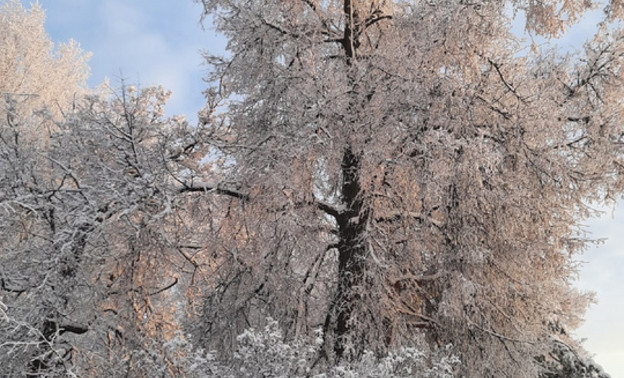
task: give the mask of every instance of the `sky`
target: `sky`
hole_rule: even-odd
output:
[[[190,0],[39,0],[46,13],[46,30],[54,42],[65,42],[72,38],[78,42],[84,50],[92,52],[90,86],[96,86],[108,78],[112,86],[119,86],[121,78],[128,84],[137,84],[141,86],[160,85],[174,92],[167,109],[168,115],[185,114],[190,122],[196,121],[196,113],[204,104],[202,93],[206,86],[202,79],[208,71],[199,52],[203,50],[218,54],[224,51],[226,42],[205,24],[205,31],[200,24],[201,6]],[[578,337],[587,339],[583,346],[595,355],[595,359],[614,378],[624,377],[624,280],[624,201],[611,209],[607,209],[603,217],[585,222],[591,238],[606,238],[604,243],[589,250],[579,259],[584,262],[577,285],[580,289],[594,291],[598,302],[587,311],[585,324],[575,332]],[[593,13],[582,20],[557,42],[558,47],[568,50],[579,49],[583,41],[591,37],[599,14]],[[522,29],[516,26],[516,30],[519,34]],[[31,1],[22,1],[25,6]]]
[[[575,332],[578,337],[587,338],[584,346],[595,355],[595,359],[614,378],[624,377],[624,230],[624,202],[620,201],[618,205],[611,209],[605,209],[605,214],[601,217],[587,222],[592,238],[606,238],[604,242],[588,250],[580,259],[586,262],[582,268],[577,286],[582,289],[595,292],[597,303],[591,307],[586,314],[584,325]]]
[[[200,20],[202,7],[191,0],[49,0],[40,0],[39,3],[46,12],[46,30],[54,42],[65,42],[72,38],[81,45],[82,49],[93,54],[90,63],[91,69],[90,86],[98,86],[108,77],[111,86],[118,87],[122,79],[128,84],[144,86],[159,85],[174,92],[167,107],[168,114],[185,114],[191,122],[196,120],[196,112],[205,104],[202,92],[206,87],[202,79],[206,76],[208,68],[202,64],[201,51],[206,50],[216,54],[225,50],[225,39],[216,37],[214,32],[203,29]],[[26,7],[32,1],[21,1]]]

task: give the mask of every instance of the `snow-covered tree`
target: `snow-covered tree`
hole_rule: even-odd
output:
[[[329,361],[358,358],[365,349],[382,353],[407,344],[424,334],[432,345],[452,343],[462,362],[460,374],[472,377],[533,377],[543,373],[561,349],[551,341],[556,329],[576,328],[590,299],[571,285],[576,269],[573,257],[587,245],[579,223],[591,213],[586,201],[618,197],[622,186],[622,70],[623,32],[603,27],[582,53],[564,59],[553,52],[528,52],[510,31],[513,13],[524,12],[529,33],[554,37],[596,4],[588,1],[493,1],[343,0],[202,0],[206,14],[229,40],[227,57],[206,56],[214,68],[203,120],[212,132],[212,142],[225,157],[223,191],[235,201],[222,225],[228,228],[216,248],[221,268],[207,297],[204,320],[198,327],[208,345],[227,345],[240,331],[270,315],[279,320],[289,338],[304,335],[321,326],[325,337],[324,357]],[[570,349],[581,350],[568,336],[557,334]],[[608,17],[617,17],[615,2],[607,8]]]
[[[34,111],[45,110],[58,119],[74,100],[86,91],[86,80],[89,74],[89,67],[87,63],[90,54],[85,54],[74,40],[55,46],[44,30],[45,13],[38,4],[31,5],[30,9],[23,8],[19,0],[2,1],[0,7],[0,73],[0,94],[2,98],[0,109],[0,115],[4,120],[7,116],[13,119],[21,117],[28,117]],[[28,137],[34,142],[44,142],[44,136],[49,136],[49,128],[53,126],[52,122],[30,125],[20,122],[28,131],[23,137]]]
[[[3,3],[0,22],[14,33],[0,41],[6,48],[0,71],[5,96],[0,134],[0,366],[9,376],[142,376],[485,377],[607,377],[568,332],[578,324],[591,297],[573,289],[574,256],[588,244],[579,223],[592,213],[586,203],[621,196],[624,127],[620,124],[624,33],[605,26],[580,54],[562,58],[553,52],[527,52],[509,31],[512,12],[525,12],[528,32],[553,37],[594,5],[586,0],[490,2],[391,0],[202,0],[206,14],[229,40],[228,57],[205,57],[214,68],[200,125],[190,126],[182,119],[163,115],[168,92],[159,87],[140,89],[124,85],[117,91],[84,94],[84,55],[72,46],[55,54],[42,28],[43,14],[36,5],[28,13],[15,1]],[[607,6],[607,19],[617,19],[623,6],[614,1]],[[38,68],[60,66],[48,79],[39,74]]]
[[[165,270],[164,264],[176,265],[162,253],[175,242],[166,242],[166,235],[173,236],[178,229],[164,228],[161,219],[170,220],[177,204],[171,202],[170,192],[177,190],[171,177],[181,163],[183,152],[176,152],[177,162],[170,155],[180,132],[187,139],[193,135],[184,131],[185,123],[163,117],[163,107],[168,95],[162,88],[150,88],[136,92],[124,90],[119,94],[100,95],[77,99],[73,110],[56,126],[45,151],[21,138],[24,128],[11,124],[1,129],[0,148],[1,234],[0,273],[2,312],[0,335],[0,365],[11,375],[51,376],[57,374],[76,374],[80,376],[107,371],[117,364],[126,364],[129,372],[134,371],[126,355],[141,348],[144,339],[168,334],[174,311],[163,311],[172,305],[164,293],[179,282],[171,267]],[[51,122],[47,115],[42,115],[42,122]],[[33,115],[28,122],[34,122],[38,117]]]
[[[68,351],[67,345],[56,345],[52,339],[55,334],[71,333],[80,334],[86,331],[84,323],[72,321],[71,317],[59,319],[51,308],[63,308],[62,301],[67,299],[67,288],[72,282],[60,282],[58,276],[63,269],[62,256],[51,254],[46,244],[54,244],[56,249],[67,251],[75,247],[63,244],[62,238],[80,240],[83,231],[78,224],[72,230],[62,229],[63,237],[57,239],[48,232],[54,225],[54,208],[51,204],[55,189],[61,182],[61,178],[55,178],[51,162],[46,155],[50,147],[50,136],[56,129],[55,121],[60,120],[77,96],[85,93],[85,82],[89,71],[86,61],[88,56],[73,42],[55,47],[44,31],[44,13],[37,4],[26,10],[19,1],[4,1],[0,6],[0,138],[0,250],[0,341],[2,374],[17,375],[36,370],[48,361],[60,361]],[[22,350],[28,350],[29,356],[22,360]]]

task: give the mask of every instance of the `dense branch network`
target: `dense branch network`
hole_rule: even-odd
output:
[[[574,65],[553,55],[519,52],[509,31],[509,8],[502,2],[446,3],[444,7],[426,1],[348,0],[202,0],[206,14],[229,40],[227,57],[206,57],[212,68],[200,126],[164,114],[168,92],[159,87],[137,89],[122,82],[120,91],[84,95],[84,55],[68,46],[67,59],[51,60],[38,7],[26,15],[16,1],[2,7],[1,28],[0,45],[24,54],[0,62],[1,88],[5,105],[0,109],[0,365],[13,375],[225,376],[237,373],[333,377],[370,364],[369,356],[381,356],[373,365],[394,367],[399,359],[414,371],[469,377],[512,376],[552,378],[586,374],[602,375],[568,331],[576,327],[589,299],[568,286],[576,268],[572,256],[585,248],[578,221],[591,213],[587,202],[621,194],[624,133],[618,115],[622,113],[622,32],[596,36]],[[554,36],[592,5],[583,0],[564,1],[553,8],[519,0],[509,4],[527,13],[527,31]],[[25,62],[35,56],[33,77],[24,78],[25,69],[1,64]],[[59,112],[32,112],[49,103],[58,103]],[[219,355],[207,355],[202,350],[219,350]],[[11,48],[20,39],[30,43]]]

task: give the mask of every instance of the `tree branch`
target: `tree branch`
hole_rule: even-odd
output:
[[[329,215],[334,216],[332,217],[337,218],[344,214],[344,209],[340,209],[332,206],[322,201],[315,200],[315,202],[318,208]]]
[[[24,288],[15,288],[9,287],[6,283],[4,278],[0,278],[0,287],[5,291],[20,294],[26,291],[28,289]]]
[[[500,69],[501,65],[497,63],[490,59],[488,59],[488,61],[495,69],[498,75],[503,83],[511,93],[513,93],[515,97],[524,103],[525,99],[518,94],[516,89],[506,80],[503,74]]]
[[[305,3],[315,12],[317,12],[317,8],[315,4],[310,0],[301,0]]]
[[[224,195],[239,199],[245,201],[249,201],[249,196],[245,194],[235,190],[223,188],[218,185],[219,184],[215,185],[206,183],[201,183],[191,184],[183,183],[184,187],[177,189],[181,193],[190,193],[194,192],[213,193]]]
[[[86,326],[75,324],[64,324],[59,326],[59,334],[62,334],[67,332],[77,334],[83,334],[90,330],[87,326]]]
[[[439,228],[445,224],[431,217],[418,212],[396,212],[392,212],[388,215],[383,216],[375,217],[375,222],[385,223],[383,222],[391,223],[399,220],[406,217],[410,218],[424,222],[426,221],[430,223]]]
[[[392,15],[383,14],[379,16],[373,15],[366,20],[364,24],[362,29],[358,32],[358,37],[363,33],[371,26],[383,20],[388,19],[393,19]],[[382,13],[380,12],[376,12],[375,14]]]
[[[171,288],[177,284],[178,282],[178,277],[174,277],[174,281],[170,284],[154,292],[149,292],[148,295],[150,296],[154,295],[159,294]]]

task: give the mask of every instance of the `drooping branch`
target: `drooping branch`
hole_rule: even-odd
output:
[[[267,21],[268,20],[263,19],[262,21],[264,25],[268,26],[270,28],[279,32],[280,34],[285,35],[290,35],[295,38],[297,38],[300,36],[297,34],[288,32],[279,26]]]

